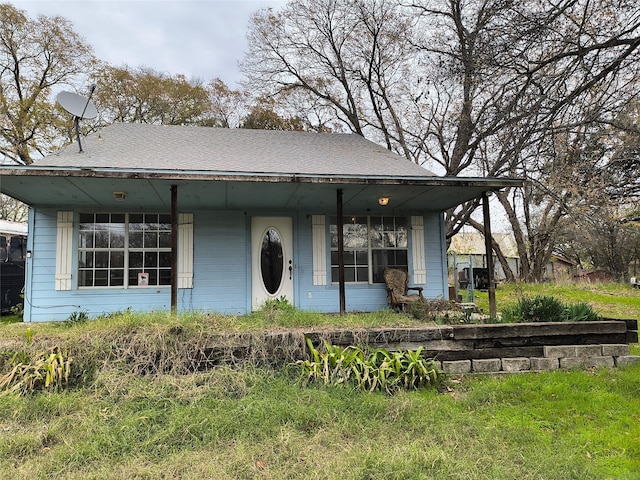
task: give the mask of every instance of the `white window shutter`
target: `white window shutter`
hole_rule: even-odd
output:
[[[325,219],[325,215],[312,215],[312,239],[313,261],[313,285],[321,286],[327,284],[327,271],[326,266],[327,262],[326,255],[326,240]]]
[[[178,214],[178,288],[184,289],[189,288],[193,288],[193,242],[194,238],[193,221],[193,214],[187,213]]]
[[[426,284],[426,269],[425,246],[424,217],[420,216],[411,216],[412,253],[413,275],[413,284]]]
[[[73,244],[73,212],[65,211],[59,211],[57,214],[57,228],[56,251],[55,290],[71,290],[72,286],[72,266]]]

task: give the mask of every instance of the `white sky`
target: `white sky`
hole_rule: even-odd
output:
[[[30,18],[36,18],[38,14],[61,16],[72,22],[75,31],[93,47],[97,58],[116,66],[147,67],[170,74],[182,74],[189,78],[199,78],[206,82],[216,77],[220,78],[230,87],[235,88],[240,78],[238,65],[246,49],[246,35],[248,23],[251,14],[262,8],[272,7],[276,10],[284,6],[286,0],[16,0],[7,2],[26,12]]]

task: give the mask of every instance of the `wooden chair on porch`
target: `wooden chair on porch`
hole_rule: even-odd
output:
[[[385,282],[387,293],[387,301],[391,308],[396,311],[404,310],[404,306],[417,301],[424,300],[422,287],[408,287],[409,276],[407,272],[403,269],[395,267],[386,267],[383,272],[383,277]],[[413,290],[419,292],[416,294],[408,294],[409,290]]]

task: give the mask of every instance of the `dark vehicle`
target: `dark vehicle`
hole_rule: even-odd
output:
[[[489,288],[489,272],[487,268],[474,267],[472,271],[473,273],[473,283],[474,289],[485,290]],[[469,285],[471,277],[469,267],[465,267],[463,270],[458,272],[459,280],[459,288],[463,290],[467,289]]]
[[[25,264],[27,239],[26,234],[12,232],[0,231],[0,310],[2,313],[9,312],[11,308],[23,302],[22,293],[25,281]]]

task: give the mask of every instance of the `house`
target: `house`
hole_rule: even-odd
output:
[[[461,273],[471,266],[475,269],[483,269],[487,267],[487,258],[484,235],[476,231],[467,231],[463,230],[452,237],[447,254],[449,269],[449,282],[453,285],[456,281],[460,282]],[[515,237],[511,234],[507,233],[493,232],[492,237],[498,243],[510,269],[517,276],[519,272],[519,256]],[[507,278],[503,267],[494,255],[494,279],[501,282]],[[467,286],[460,286],[463,290]]]
[[[382,272],[386,265],[407,268],[412,283],[423,287],[426,297],[448,296],[443,211],[493,190],[522,184],[518,179],[440,177],[355,134],[330,134],[134,124],[113,124],[62,150],[29,166],[0,166],[0,191],[30,205],[24,321],[62,320],[79,310],[91,316],[130,308],[135,311],[171,309],[243,314],[260,308],[267,300],[284,298],[299,309],[323,312],[371,311],[387,307]]]
[[[579,270],[579,264],[559,254],[552,254],[550,260],[545,269],[544,279],[547,280],[559,282],[564,281],[571,281],[578,276]]]

